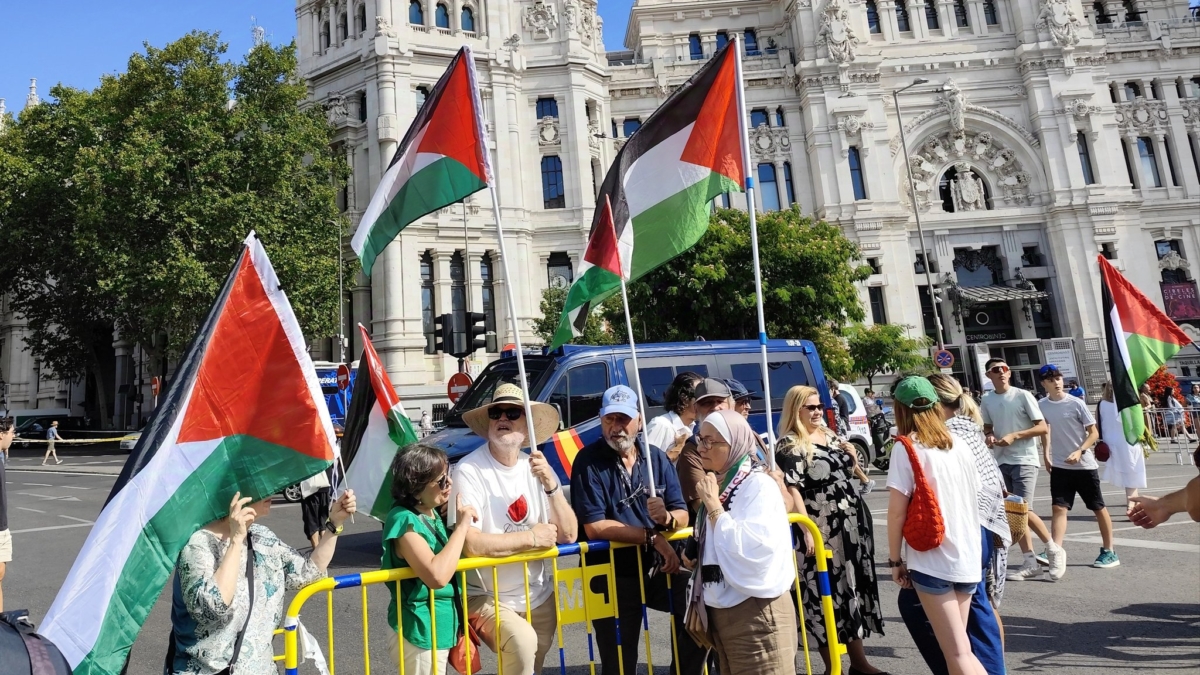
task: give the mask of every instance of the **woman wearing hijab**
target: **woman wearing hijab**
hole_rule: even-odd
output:
[[[759,438],[740,414],[729,409],[710,413],[701,424],[697,446],[706,474],[696,487],[701,503],[695,527],[698,555],[689,587],[688,630],[699,644],[716,650],[722,673],[746,672],[767,675],[792,675],[795,671],[797,618],[789,593],[795,579],[791,534],[782,493],[759,456]]]

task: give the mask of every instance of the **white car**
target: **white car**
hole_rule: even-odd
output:
[[[119,449],[124,452],[132,452],[141,436],[141,432],[139,431],[128,433],[127,437],[119,442]]]

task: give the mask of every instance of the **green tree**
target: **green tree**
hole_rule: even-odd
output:
[[[905,371],[931,366],[928,355],[921,352],[930,346],[931,341],[928,337],[910,338],[906,333],[910,326],[895,324],[876,324],[869,326],[858,325],[849,328],[847,343],[854,372],[868,379],[868,384],[873,387],[873,378],[881,374]]]
[[[54,86],[51,101],[25,110],[0,138],[0,223],[0,290],[11,294],[13,309],[28,320],[32,354],[62,377],[93,374],[102,393],[99,348],[112,343],[114,328],[124,340],[140,343],[154,356],[178,354],[194,334],[230,270],[247,233],[254,229],[265,245],[307,337],[327,336],[336,330],[338,225],[337,190],[350,174],[342,156],[330,150],[334,134],[319,107],[302,106],[308,93],[296,73],[295,46],[258,45],[240,63],[223,60],[227,48],[215,34],[194,32],[160,49],[149,46],[129,59],[126,73],[104,77],[93,92]]]
[[[631,312],[637,335],[653,342],[756,338],[758,331],[748,213],[723,208],[713,215],[708,230],[696,246],[629,285]],[[760,214],[757,220],[767,332],[773,338],[805,338],[821,344],[823,364],[837,363],[845,350],[840,336],[847,323],[860,321],[865,317],[855,284],[871,274],[869,266],[853,264],[860,252],[836,226],[803,216],[795,206],[789,210]],[[619,301],[605,307],[605,314],[615,334],[624,335],[624,319]]]
[[[544,344],[550,344],[559,325],[566,297],[568,292],[567,288],[551,286],[543,291],[540,307],[542,318],[532,320],[534,331]],[[612,302],[611,298],[590,314],[585,325],[584,335],[572,340],[571,344],[582,345],[608,345],[626,342],[613,333],[602,315],[603,309]],[[621,312],[619,304],[616,311]],[[621,298],[617,297],[615,301],[619,302]]]

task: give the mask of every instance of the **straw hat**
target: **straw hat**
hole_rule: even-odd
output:
[[[525,401],[522,389],[517,384],[505,383],[497,387],[490,403],[464,413],[462,419],[475,434],[487,440],[491,420],[487,417],[487,410],[493,406],[504,405],[523,407]],[[540,444],[550,438],[552,434],[559,430],[560,416],[555,407],[545,403],[534,401],[529,404],[532,412],[536,442]],[[514,423],[521,431],[527,432],[527,423],[522,419]]]

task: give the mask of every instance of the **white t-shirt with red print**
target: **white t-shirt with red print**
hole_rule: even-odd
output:
[[[452,527],[454,523],[456,498],[460,494],[464,503],[475,506],[480,520],[472,525],[485,534],[500,534],[530,530],[536,523],[549,523],[549,504],[543,488],[531,471],[528,453],[521,452],[515,466],[507,467],[496,461],[485,444],[462,459],[454,466],[452,491],[450,496],[448,513]],[[525,612],[526,604],[524,564],[501,565],[497,570],[500,602],[517,612]],[[529,596],[531,606],[536,609],[551,596],[553,583],[548,574],[550,567],[543,561],[528,562]],[[467,572],[468,595],[492,595],[492,574],[490,568]]]

